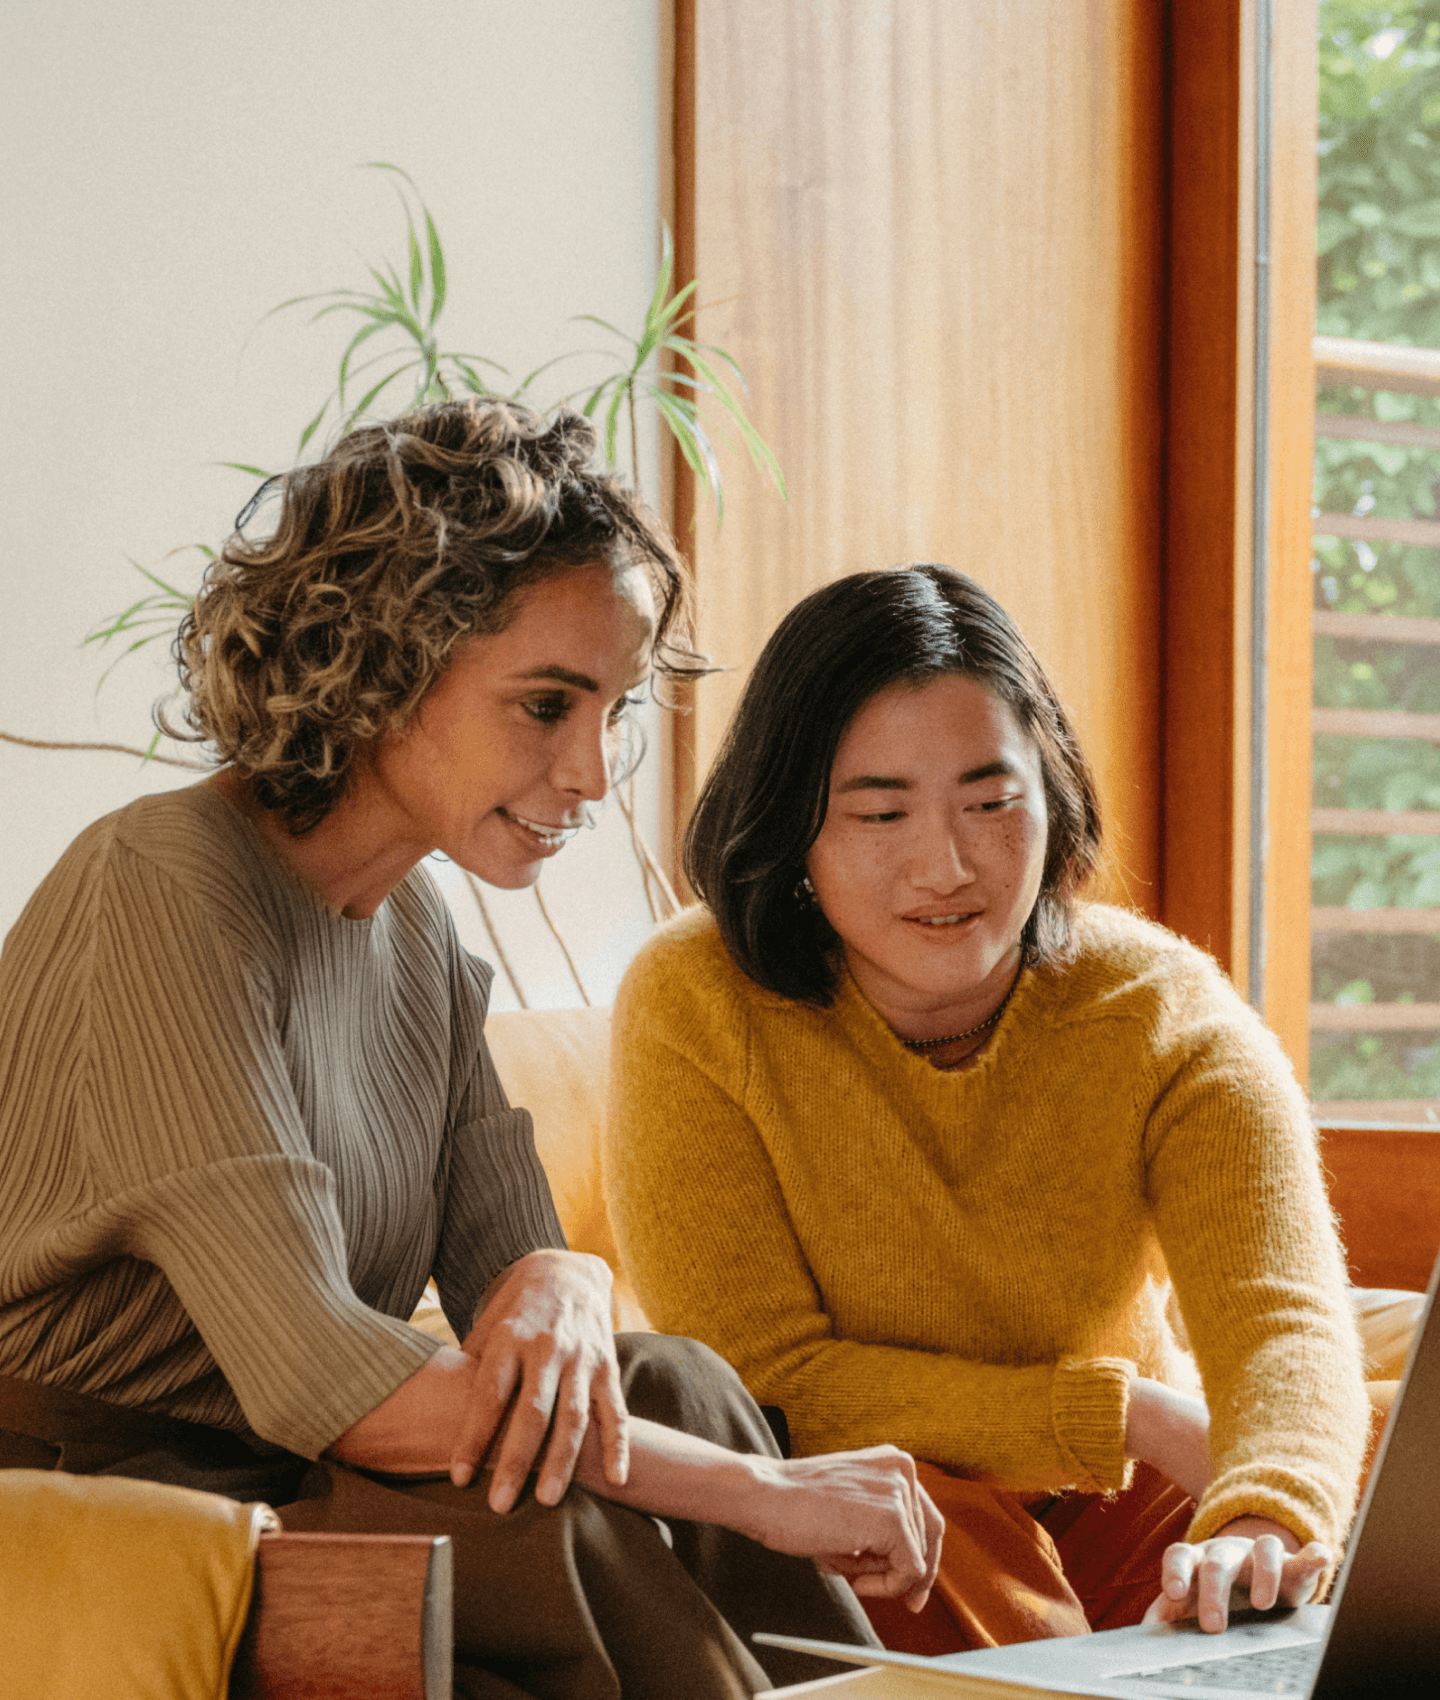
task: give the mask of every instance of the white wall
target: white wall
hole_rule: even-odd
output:
[[[215,461],[282,467],[331,381],[344,330],[309,328],[299,311],[258,322],[287,296],[365,282],[362,259],[402,254],[403,222],[388,182],[359,163],[387,159],[412,173],[435,215],[450,261],[449,341],[524,371],[592,334],[565,321],[581,311],[636,324],[653,285],[658,226],[659,0],[352,0],[327,6],[259,0],[228,6],[184,0],[10,0],[0,17],[0,125],[6,169],[0,191],[0,277],[8,329],[0,345],[5,404],[0,445],[0,730],[35,738],[148,743],[150,704],[172,681],[161,654],[124,662],[96,695],[104,657],[76,645],[94,623],[144,592],[126,556],[194,582],[198,556],[164,557],[177,545],[222,538],[251,484]],[[67,842],[92,818],[189,776],[117,756],[0,747],[0,935]],[[649,921],[621,819],[613,806],[600,829],[572,844],[545,874],[545,891],[596,1001],[605,1001]],[[579,997],[529,894],[492,894],[491,905],[531,1004],[568,1005]],[[490,956],[467,896],[455,902],[467,944]],[[659,810],[653,757],[640,787],[653,838]]]

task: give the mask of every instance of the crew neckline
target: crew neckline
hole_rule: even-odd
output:
[[[219,806],[230,819],[236,821],[266,867],[277,871],[284,883],[305,897],[310,904],[347,928],[369,929],[385,909],[389,894],[369,917],[349,917],[305,879],[274,847],[248,811],[235,802],[222,790],[205,780],[188,789],[203,794]]]
[[[947,1082],[975,1081],[994,1071],[1008,1050],[1017,1017],[1031,1002],[1036,980],[1034,968],[1022,966],[1003,1014],[983,1046],[959,1066],[947,1069],[934,1067],[924,1055],[910,1051],[858,984],[847,962],[842,959],[837,1001],[842,1018],[848,1017],[853,1033],[883,1061],[892,1064],[897,1056],[914,1071],[913,1080],[934,1083],[943,1092]]]

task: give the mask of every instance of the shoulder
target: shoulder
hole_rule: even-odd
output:
[[[1230,986],[1215,960],[1184,938],[1133,911],[1105,904],[1089,903],[1077,906],[1071,940],[1071,956],[1059,971],[1072,995],[1088,1000],[1160,992],[1177,976],[1187,985]]]
[[[142,798],[96,825],[110,828],[109,873],[120,885],[137,886],[158,880],[167,889],[168,898],[234,921],[242,929],[252,926],[257,912],[276,906],[278,890],[295,878],[282,868],[252,825],[209,785],[201,784]]]
[[[36,890],[17,923],[15,936],[75,934],[95,927],[105,913],[122,912],[143,928],[145,913],[161,903],[169,911],[187,907],[186,896],[202,897],[205,889],[233,886],[236,866],[243,859],[206,802],[204,787],[192,786],[178,791],[142,797],[87,826],[70,844]]]
[[[717,999],[729,1006],[739,1003],[761,1007],[785,1007],[788,1001],[756,985],[737,967],[724,945],[716,920],[708,908],[698,905],[688,908],[657,930],[640,950],[626,973],[616,1003],[632,1011],[669,1006],[677,997],[688,1003],[712,1003]]]
[[[1213,958],[1186,939],[1128,910],[1101,904],[1084,904],[1077,908],[1070,959],[1058,968],[1041,970],[1039,977],[1050,982],[1050,1020],[1056,1025],[1116,1022],[1134,1031],[1154,1051],[1242,1048],[1279,1052],[1277,1043]]]
[[[615,1000],[614,1027],[621,1047],[646,1040],[712,1060],[724,1055],[739,1057],[756,1025],[783,1019],[798,1006],[756,985],[735,965],[726,948],[710,910],[698,905],[684,911],[658,930],[643,946],[624,977]]]

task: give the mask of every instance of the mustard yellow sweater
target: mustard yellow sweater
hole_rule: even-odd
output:
[[[832,1009],[817,1010],[762,991],[733,965],[706,910],[689,910],[653,939],[634,964],[617,999],[604,1183],[623,1258],[656,1327],[701,1338],[736,1366],[756,1398],[783,1406],[800,1454],[885,1442],[1018,1490],[1117,1490],[1128,1480],[1123,1445],[1129,1379],[1134,1372],[1193,1389],[1197,1365],[1211,1413],[1214,1474],[1190,1531],[1199,1540],[1240,1514],[1270,1515],[1301,1536],[1339,1543],[1351,1518],[1368,1417],[1359,1352],[1307,1106],[1279,1046],[1202,952],[1126,911],[1088,905],[1078,914],[1076,958],[1064,971],[1025,971],[992,1041],[971,1067],[945,1074],[905,1050],[846,975]],[[1179,1341],[1176,1300],[1194,1359]]]

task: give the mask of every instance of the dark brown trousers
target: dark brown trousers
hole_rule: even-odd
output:
[[[455,1688],[464,1700],[738,1700],[771,1685],[800,1681],[836,1668],[805,1656],[749,1646],[749,1634],[760,1628],[873,1646],[874,1635],[848,1586],[818,1573],[812,1563],[770,1552],[744,1537],[711,1525],[670,1522],[668,1542],[654,1519],[573,1486],[557,1508],[540,1507],[529,1494],[504,1517],[488,1510],[483,1475],[469,1490],[456,1490],[447,1479],[393,1477],[254,1450],[237,1436],[138,1413],[32,1384],[0,1379],[0,1466],[49,1467],[167,1481],[276,1504],[287,1530],[446,1534],[452,1539],[455,1581]],[[618,1337],[627,1403],[636,1414],[742,1452],[776,1455],[771,1431],[729,1367],[707,1349],[685,1339],[643,1334]]]

